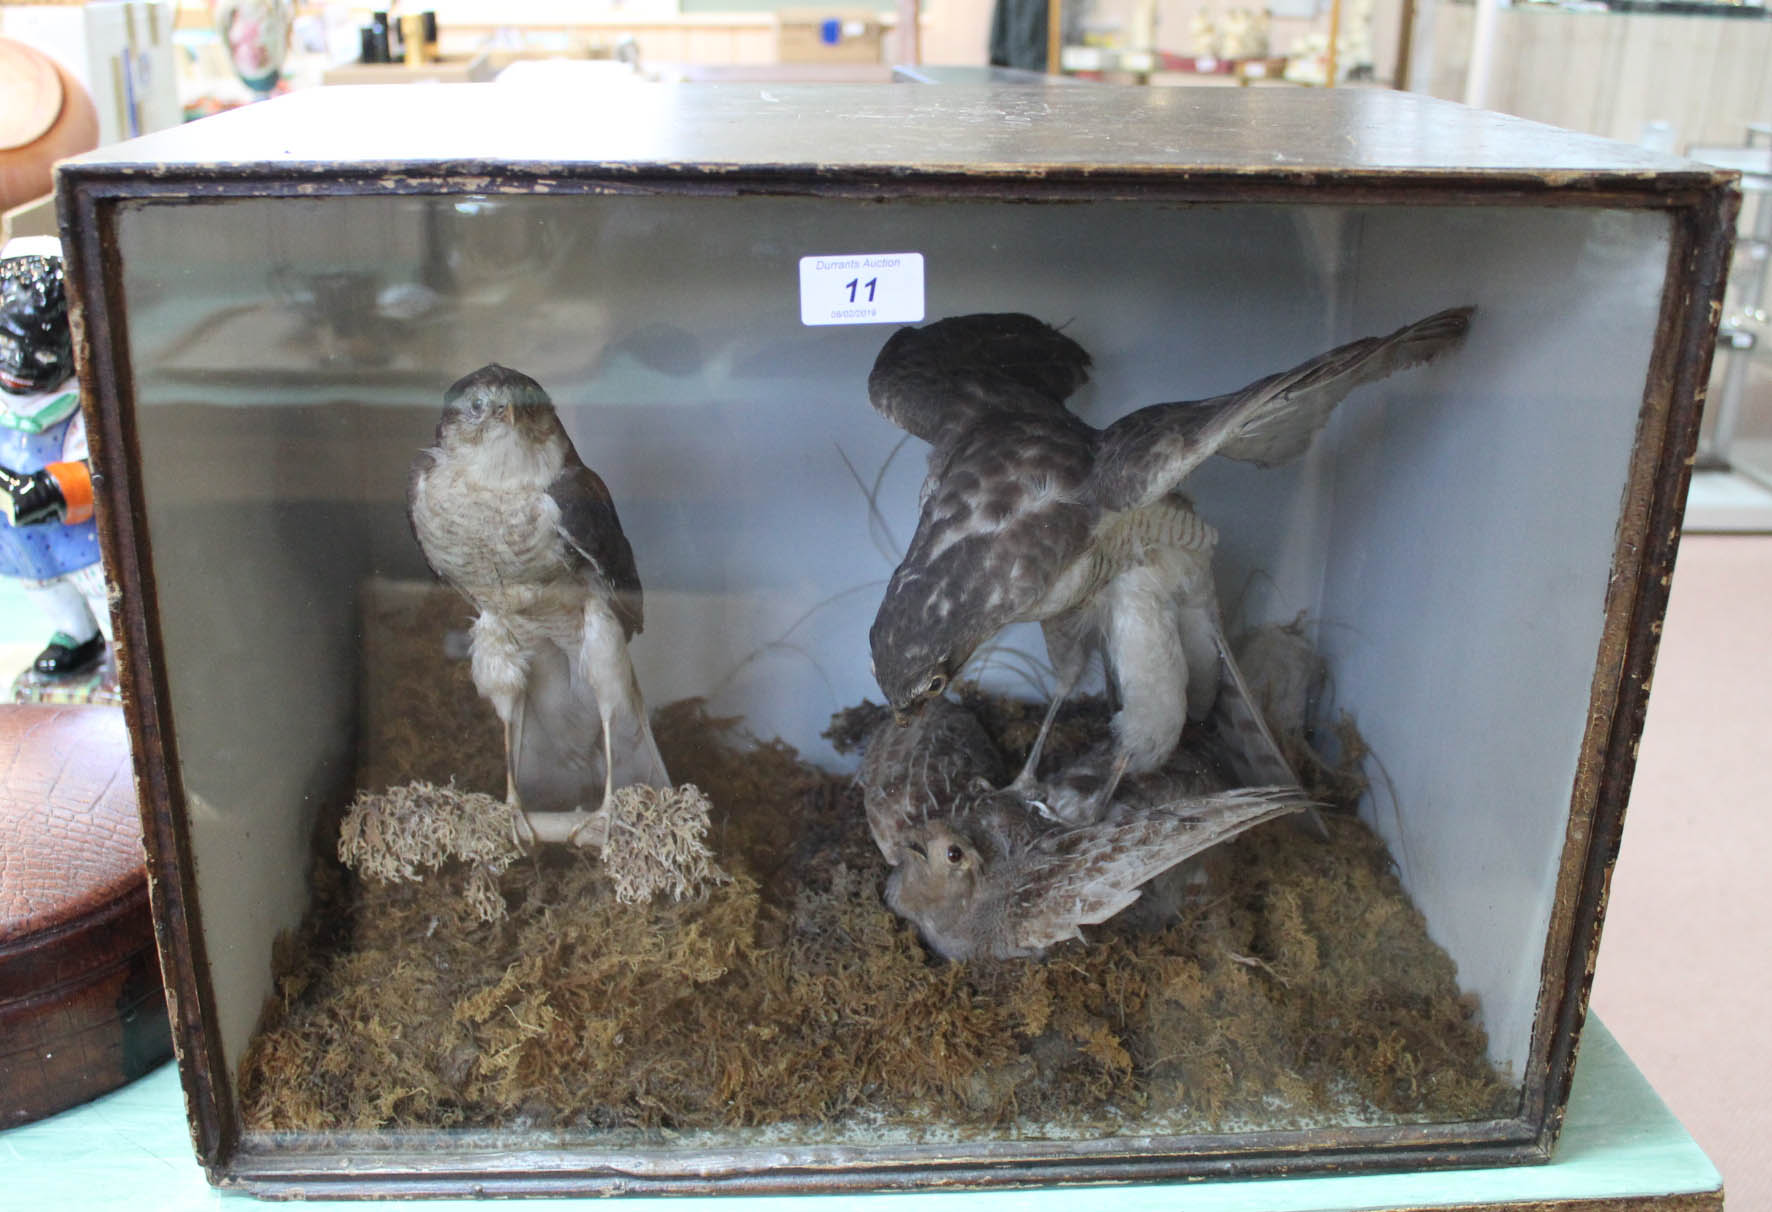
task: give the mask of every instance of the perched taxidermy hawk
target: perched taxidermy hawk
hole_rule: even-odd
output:
[[[520,372],[492,363],[460,379],[447,391],[434,445],[416,456],[409,485],[409,515],[415,536],[434,572],[468,599],[479,612],[471,630],[471,675],[506,727],[508,791],[539,837],[578,840],[587,825],[602,820],[614,788],[635,783],[669,787],[626,645],[642,628],[642,586],[610,493],[601,478],[581,461],[543,387]],[[537,819],[535,811],[566,815]]]
[[[1041,747],[1059,706],[1099,651],[1115,699],[1113,760],[1096,796],[1042,805],[1070,822],[1093,819],[1106,809],[1121,774],[1157,769],[1175,748],[1187,719],[1204,717],[1217,696],[1221,665],[1236,673],[1223,637],[1211,564],[1217,534],[1177,489],[1188,474],[1214,453],[1271,467],[1301,456],[1338,402],[1357,386],[1432,359],[1463,339],[1473,308],[1446,310],[1385,336],[1353,342],[1225,396],[1151,405],[1098,430],[1067,410],[1065,400],[1087,380],[1090,357],[1077,343],[1041,321],[1023,314],[970,314],[896,332],[882,348],[869,378],[870,399],[878,412],[932,445],[917,532],[889,584],[870,634],[876,679],[900,717],[941,694],[979,646],[1013,621],[1041,622],[1058,684],[1044,723],[1015,785],[1032,798]]]

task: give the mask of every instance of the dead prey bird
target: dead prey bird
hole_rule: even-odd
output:
[[[884,720],[875,726],[869,737],[857,776],[871,834],[883,857],[895,868],[905,859],[906,845],[928,820],[966,812],[971,806],[992,793],[1003,781],[1005,762],[997,747],[971,711],[945,698],[934,701],[906,727],[899,728]]]
[[[1038,817],[1014,792],[992,790],[1002,759],[968,709],[944,699],[933,701],[905,728],[882,723],[870,740],[860,773],[871,833],[893,869],[886,886],[885,901],[894,912],[916,924],[927,945],[947,959],[1031,957],[1119,913],[1139,898],[1141,885],[1204,850],[1266,821],[1303,810],[1311,801],[1295,786],[1203,792],[1193,772],[1129,779],[1102,821],[1077,827]]]
[[[506,730],[508,790],[539,837],[601,844],[593,825],[605,820],[613,788],[635,784],[664,788],[671,785],[650,728],[626,644],[643,626],[642,590],[634,558],[605,482],[581,461],[543,387],[521,373],[492,363],[457,381],[447,392],[434,446],[416,456],[409,486],[409,518],[430,567],[479,611],[471,631],[471,670],[477,690],[491,702]]]
[[[1033,317],[1017,314],[962,316],[899,331],[882,348],[869,379],[870,400],[881,414],[932,445],[918,528],[890,582],[870,634],[876,679],[900,717],[939,697],[980,645],[1013,621],[1040,621],[1058,681],[1044,723],[1014,786],[1029,792],[1056,711],[1100,651],[1120,707],[1113,719],[1115,758],[1093,801],[1055,812],[1077,823],[1105,812],[1122,773],[1157,770],[1175,749],[1187,719],[1202,719],[1217,695],[1224,644],[1211,562],[1217,534],[1177,489],[1186,476],[1213,453],[1272,467],[1302,455],[1338,402],[1356,387],[1430,360],[1461,341],[1473,310],[1467,307],[1441,312],[1388,335],[1350,343],[1225,396],[1144,407],[1099,430],[1069,412],[1064,401],[1087,380],[1090,357],[1077,343]]]

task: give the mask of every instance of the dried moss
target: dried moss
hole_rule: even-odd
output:
[[[705,789],[714,803],[707,843],[733,879],[687,901],[623,905],[594,856],[557,852],[517,862],[497,880],[508,918],[482,922],[465,894],[470,869],[456,865],[419,884],[331,883],[302,943],[282,950],[276,995],[241,1066],[242,1109],[250,1130],[325,1133],[363,1129],[475,1128],[593,1133],[612,1144],[663,1140],[662,1134],[756,1129],[813,1140],[847,1130],[874,1139],[960,1131],[1061,1137],[1380,1119],[1457,1120],[1512,1114],[1519,1096],[1488,1067],[1475,1011],[1396,880],[1383,845],[1351,816],[1332,816],[1327,844],[1288,828],[1260,829],[1206,855],[1207,897],[1162,896],[1038,960],[939,963],[879,900],[886,870],[868,837],[856,789],[777,742],[758,742],[688,701],[659,711],[654,728],[672,774]],[[1013,760],[1038,726],[1039,708],[977,696],[970,701]],[[1051,743],[1060,755],[1095,738],[1105,709],[1085,700],[1065,710]],[[859,711],[834,722],[853,731],[867,718]]]

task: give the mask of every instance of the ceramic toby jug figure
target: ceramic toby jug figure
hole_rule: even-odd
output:
[[[78,677],[98,668],[107,646],[99,623],[105,612],[105,588],[93,511],[93,495],[78,383],[75,378],[60,246],[52,237],[17,239],[0,248],[0,522],[0,575],[21,580],[46,621],[51,638],[34,662],[32,672],[50,681]]]

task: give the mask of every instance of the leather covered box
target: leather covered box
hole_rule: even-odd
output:
[[[56,1113],[141,1076],[171,1056],[171,1039],[155,950],[127,737],[121,712],[115,708],[0,706],[0,1124],[11,1126]]]

